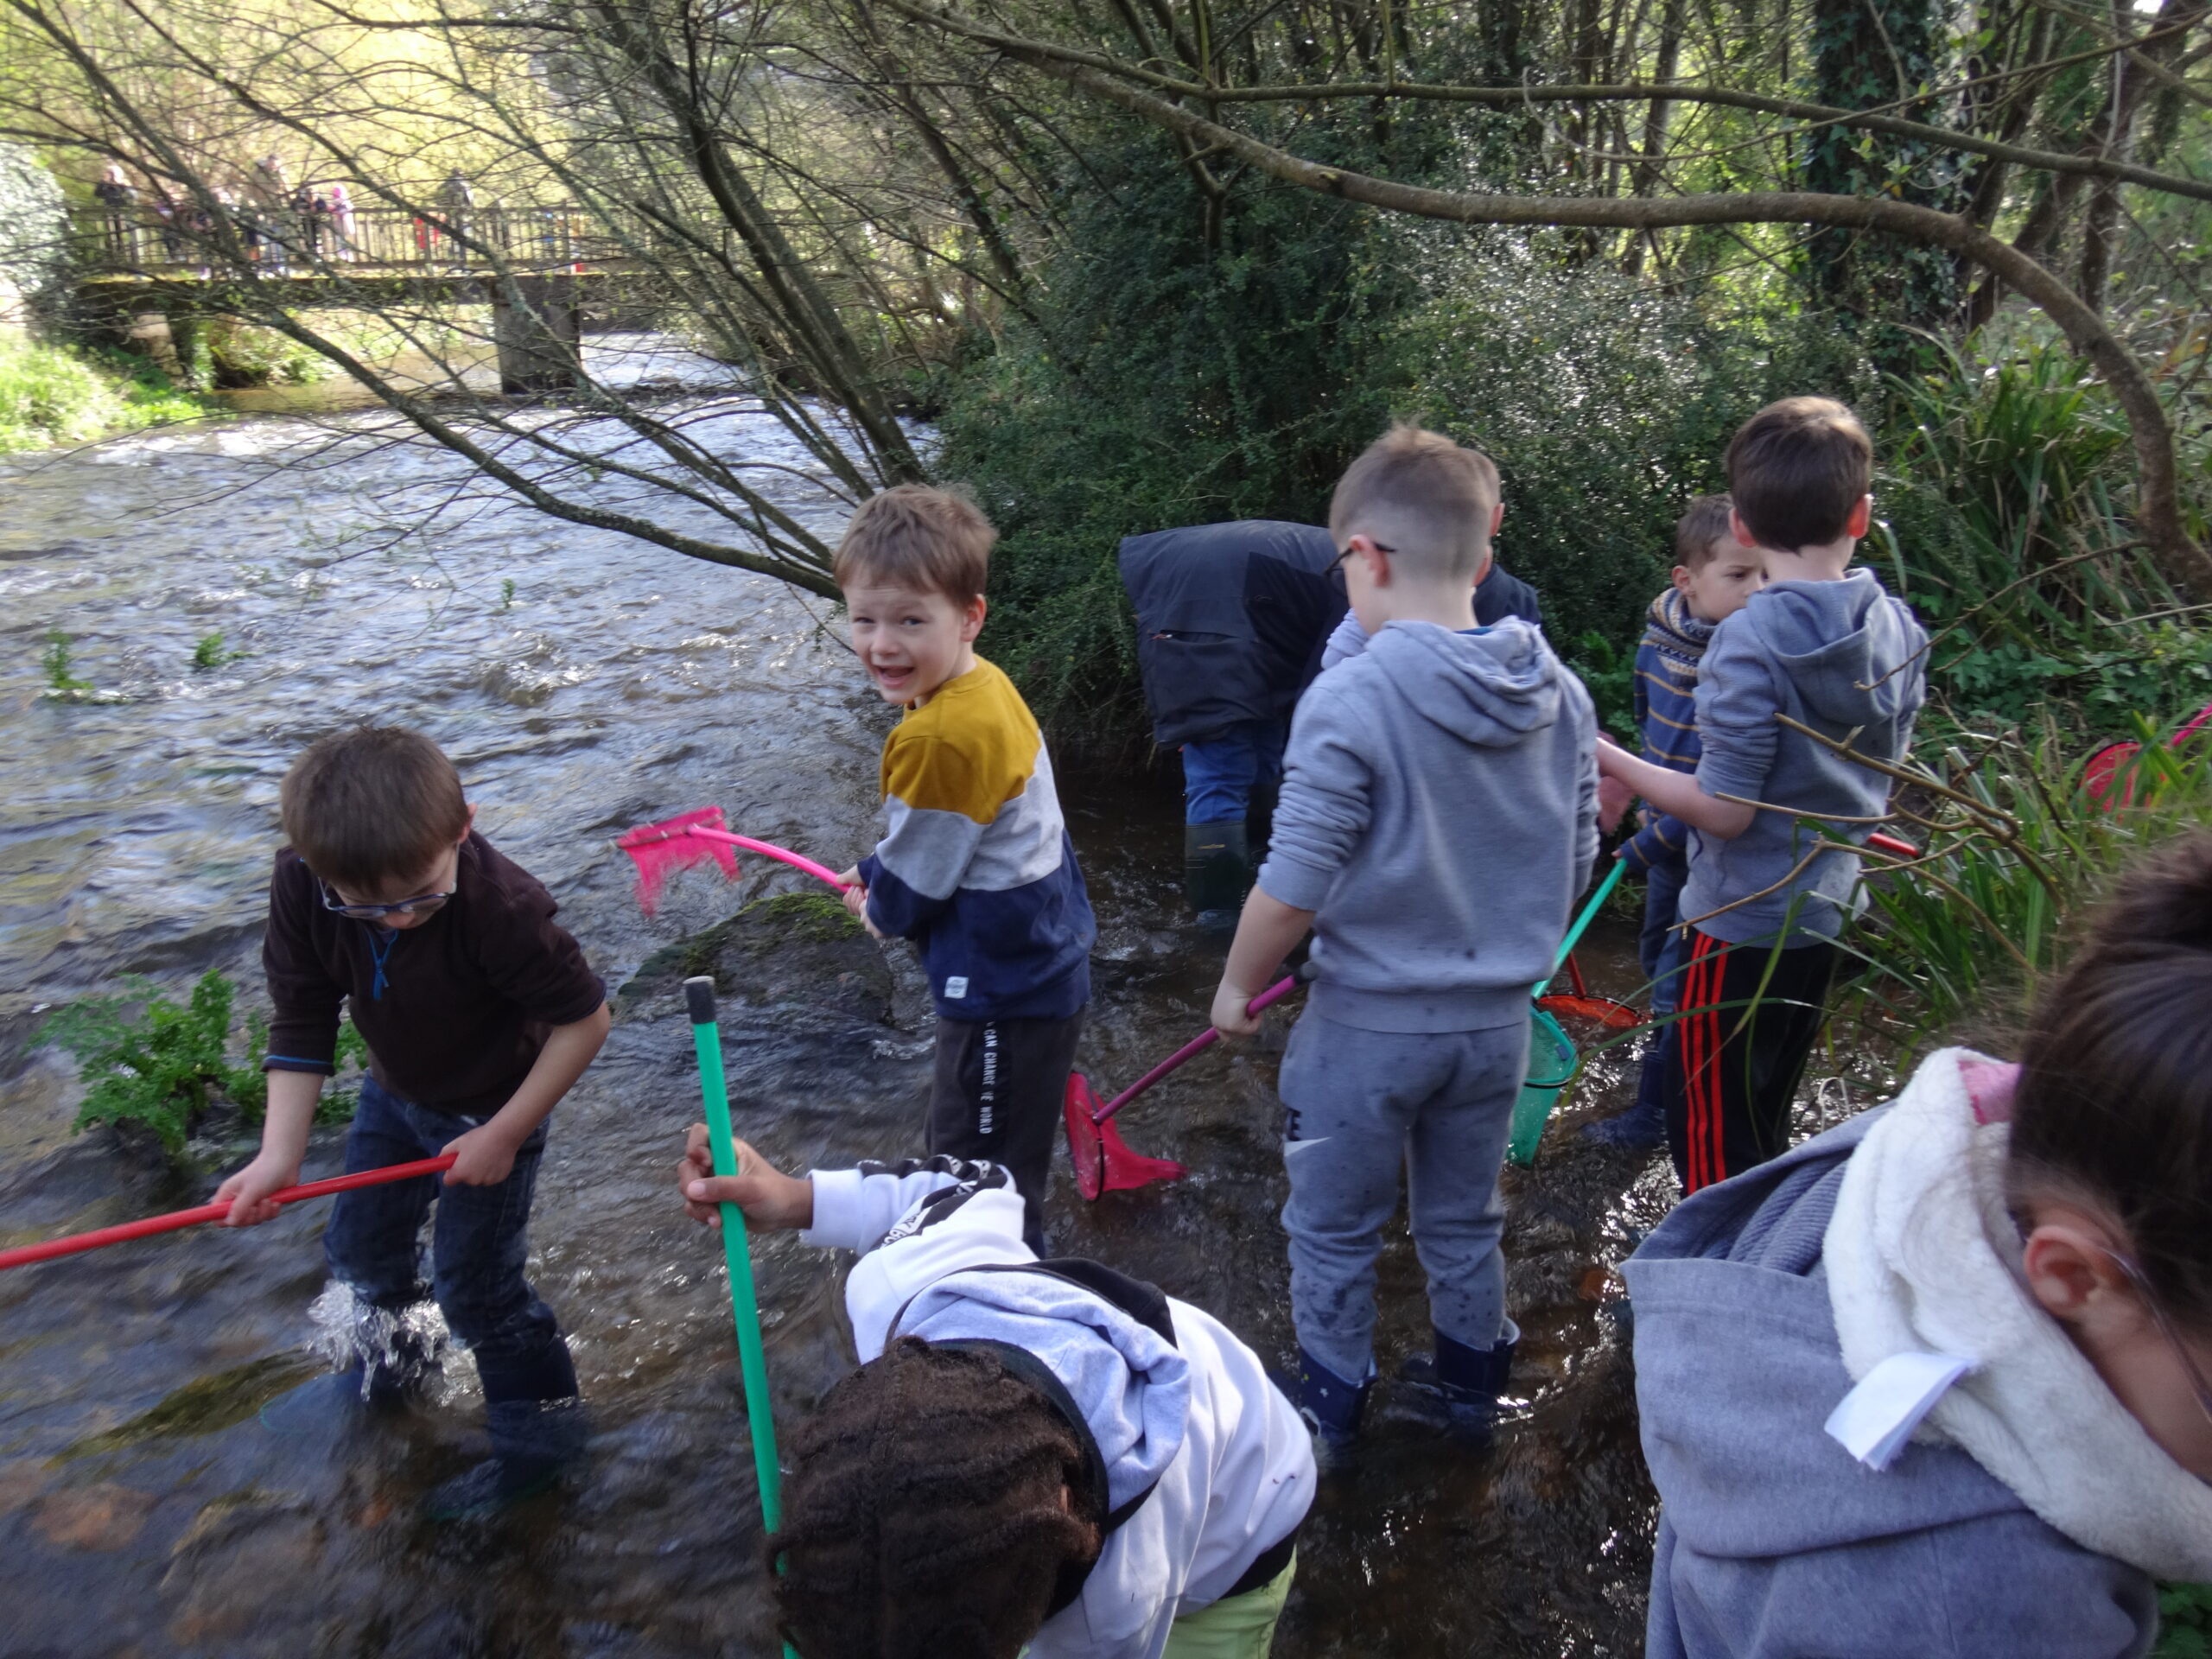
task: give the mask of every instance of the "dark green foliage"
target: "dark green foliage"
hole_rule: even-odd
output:
[[[1352,455],[1382,430],[1406,394],[1393,325],[1420,297],[1379,215],[1285,187],[1247,181],[1231,194],[1209,249],[1207,207],[1186,173],[1161,174],[1149,151],[1162,141],[1138,133],[1096,156],[1100,175],[1124,180],[1111,197],[1088,191],[1073,204],[1067,250],[1052,262],[1041,331],[1019,327],[955,384],[944,414],[938,474],[967,483],[1002,532],[991,584],[995,613],[981,647],[1019,679],[1042,720],[1071,738],[1119,738],[1140,728],[1130,617],[1114,563],[1122,537],[1169,526],[1252,517],[1321,522],[1332,482]]]
[[[1579,676],[1595,704],[1599,727],[1632,749],[1641,749],[1642,735],[1637,726],[1633,709],[1635,652],[1622,649],[1603,634],[1593,631],[1584,633],[1566,654],[1568,666]]]
[[[36,1041],[61,1047],[76,1058],[89,1087],[74,1126],[136,1124],[154,1134],[166,1151],[177,1154],[203,1116],[219,1100],[227,1100],[248,1122],[257,1122],[266,1109],[267,1090],[262,1064],[265,1052],[266,1024],[257,1014],[246,1014],[242,1061],[230,1060],[234,986],[219,969],[202,975],[182,1006],[160,995],[143,976],[130,976],[125,993],[86,998],[55,1011],[41,1027]],[[317,1122],[343,1122],[354,1109],[353,1092],[327,1093],[317,1111]],[[338,1065],[365,1058],[365,1045],[349,1022],[340,1028]]]
[[[1945,79],[1944,11],[1929,0],[1814,0],[1811,17],[1812,95],[1819,103],[1846,109],[1889,108]],[[1951,256],[1941,249],[1831,227],[1811,235],[1805,247],[1815,286],[1829,302],[1861,313],[1870,323],[1936,327],[1954,311],[1957,302],[1956,273]],[[1961,170],[1958,156],[1916,141],[1832,125],[1815,128],[1807,141],[1802,171],[1805,188],[1827,194],[1884,195],[1951,212],[1959,205]],[[1903,110],[1911,119],[1941,120],[1945,113],[1933,99]],[[1885,327],[1878,346],[1885,358],[1897,356],[1908,342]]]
[[[2162,1586],[2159,1596],[2161,1630],[2151,1659],[2212,1659],[2212,1584],[2178,1584]]]
[[[1895,533],[1870,539],[1865,553],[1941,636],[1930,655],[1931,681],[1958,711],[2023,723],[2055,703],[2078,710],[2077,741],[2094,734],[2126,734],[2133,714],[2165,724],[2212,701],[2212,643],[2138,546],[2126,514],[2133,467],[2127,427],[2104,387],[2059,346],[2031,340],[2011,351],[1994,344],[1991,363],[1948,356],[1936,371],[1891,383],[1898,416],[1878,451],[1878,505]]]

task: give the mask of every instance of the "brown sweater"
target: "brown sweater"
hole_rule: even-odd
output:
[[[316,878],[289,847],[276,855],[264,957],[274,1011],[265,1064],[269,1069],[331,1073],[342,1001],[370,1049],[372,1074],[391,1092],[423,1107],[456,1115],[485,1116],[502,1107],[534,1065],[550,1028],[588,1018],[605,1001],[605,988],[571,936],[551,920],[557,907],[543,885],[472,831],[460,853],[454,897],[419,927],[396,931],[326,910]]]

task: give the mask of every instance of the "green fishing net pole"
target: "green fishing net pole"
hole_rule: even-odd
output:
[[[750,1261],[748,1232],[741,1209],[732,1202],[719,1205],[734,1325],[764,1529],[771,1535],[780,1529],[780,1481],[755,1283]],[[710,976],[696,976],[684,981],[687,1007],[691,1022],[715,1175],[726,1178],[739,1174],[716,1014],[715,986]],[[798,1659],[788,1643],[783,1649],[787,1659]]]

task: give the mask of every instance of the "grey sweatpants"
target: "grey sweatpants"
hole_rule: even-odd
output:
[[[1343,1025],[1306,1010],[1290,1035],[1278,1086],[1286,1108],[1284,1155],[1292,1193],[1281,1217],[1288,1234],[1293,1315],[1300,1345],[1341,1379],[1357,1382],[1368,1376],[1373,1351],[1375,1267],[1382,1229],[1396,1209],[1402,1169],[1415,1248],[1427,1276],[1432,1325],[1445,1335],[1474,1348],[1491,1348],[1508,1332],[1498,1179],[1516,1099],[1526,1070],[1529,1025],[1435,1034],[1374,1032]]]

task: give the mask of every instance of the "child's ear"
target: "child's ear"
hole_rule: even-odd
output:
[[[1502,498],[1493,507],[1490,520],[1489,531],[1490,537],[1494,539],[1499,532],[1505,513],[1505,505]]]
[[[1872,495],[1868,494],[1861,497],[1853,509],[1846,525],[1846,534],[1853,540],[1865,538],[1871,526]]]
[[[1349,550],[1361,561],[1371,585],[1376,588],[1388,587],[1389,581],[1389,556],[1371,537],[1363,533],[1357,533],[1349,537]]]
[[[1761,545],[1751,531],[1738,510],[1732,506],[1730,512],[1730,521],[1732,532],[1739,546],[1747,549],[1758,549]]]
[[[1687,598],[1691,594],[1694,573],[1688,566],[1678,564],[1673,568],[1671,575],[1671,584],[1674,590]]]
[[[2033,1225],[2023,1246],[2022,1273],[2031,1295],[2048,1314],[2082,1335],[2092,1335],[2118,1313],[2132,1320],[2138,1302],[2135,1294],[2112,1255],[2101,1228],[2067,1211]]]
[[[986,619],[988,611],[987,601],[979,594],[969,601],[963,614],[960,636],[963,644],[972,644],[978,636]]]
[[[465,843],[469,835],[473,830],[474,820],[477,814],[477,806],[472,803],[466,803],[466,818],[462,830],[456,839],[456,845]]]

